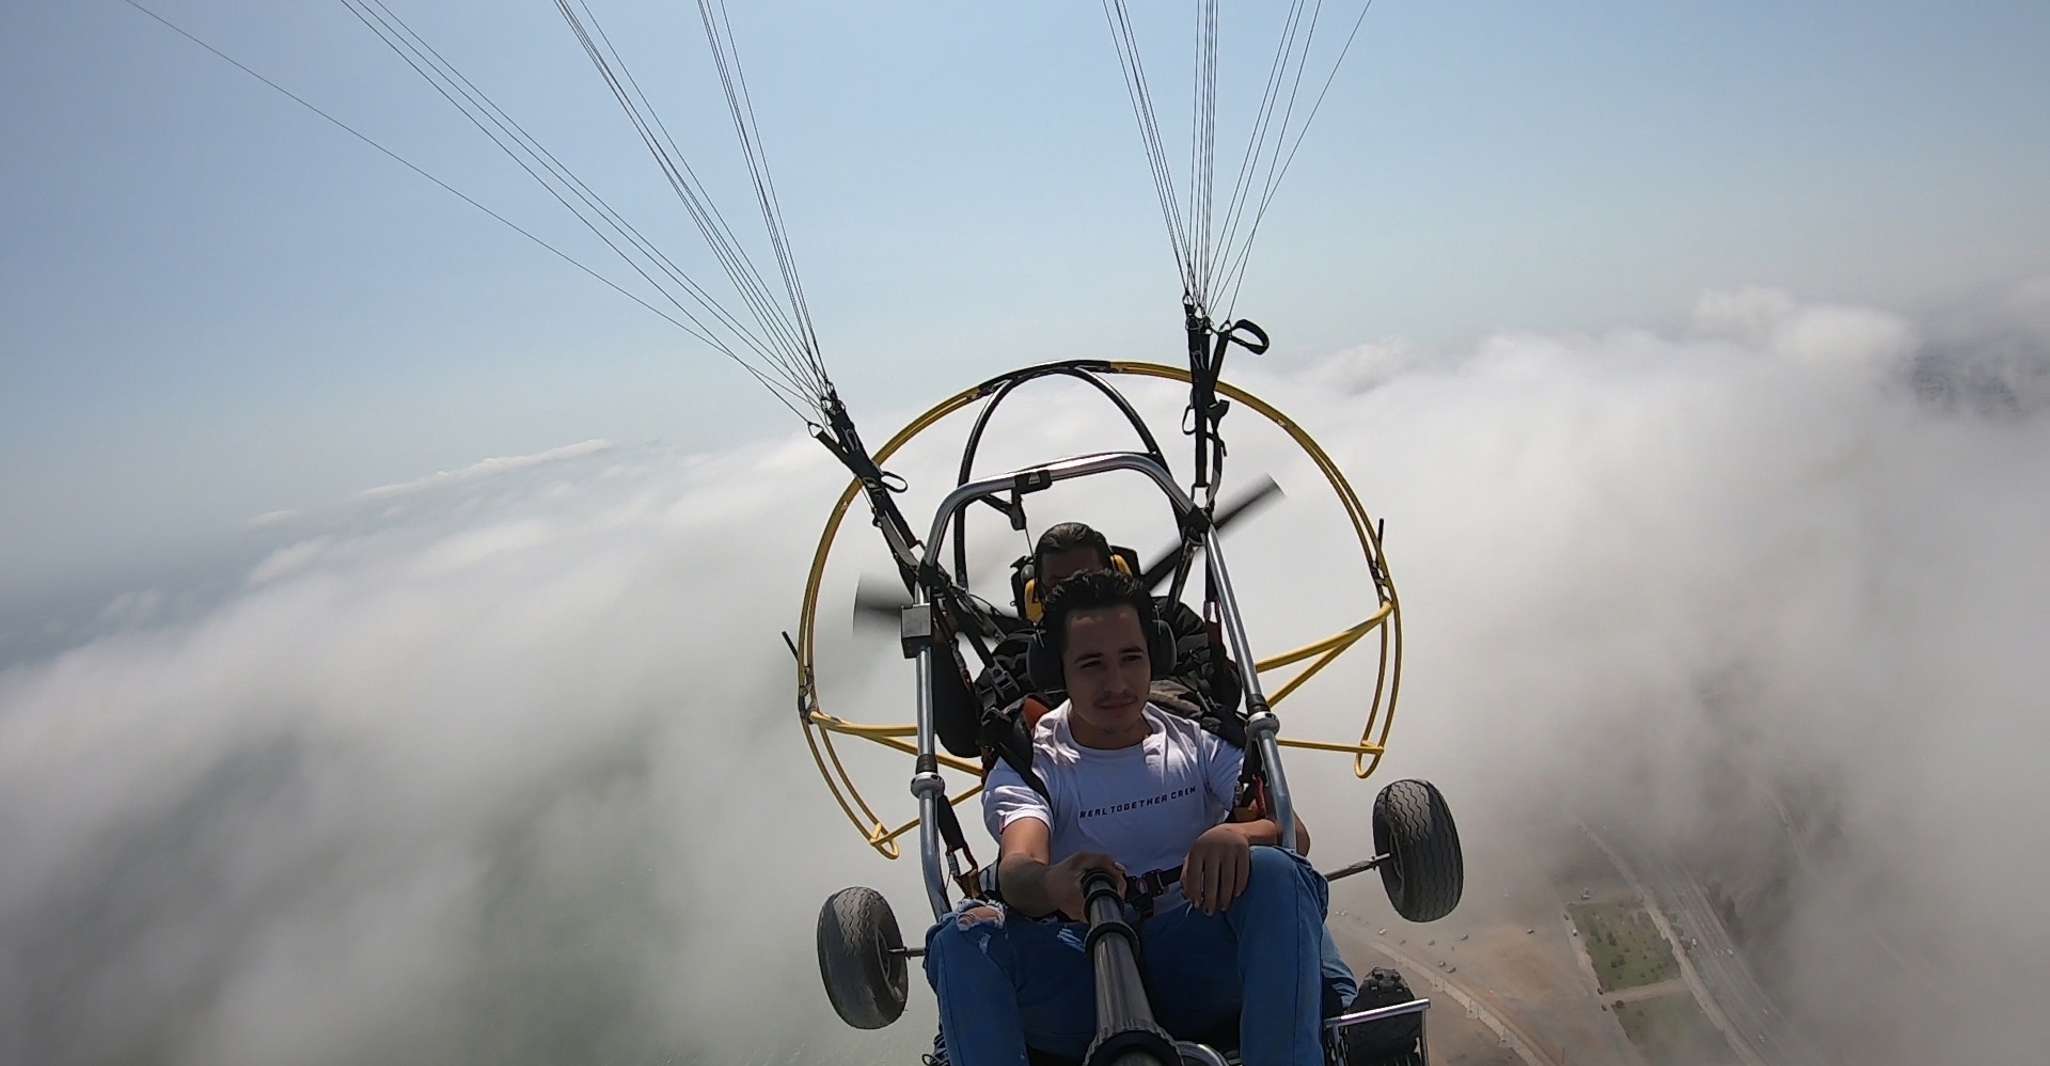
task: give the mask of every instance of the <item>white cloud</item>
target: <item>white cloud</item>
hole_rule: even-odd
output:
[[[808,1061],[907,1061],[931,1032],[931,998],[914,970],[913,1014],[883,1035],[842,1030],[819,993],[810,932],[819,901],[847,882],[884,886],[915,937],[921,911],[914,862],[876,863],[817,782],[791,718],[790,664],[783,646],[826,507],[847,480],[815,443],[797,437],[713,457],[588,443],[397,485],[406,509],[334,520],[256,563],[228,600],[177,623],[122,632],[0,675],[0,1028],[0,1052],[34,1062],[725,1061],[809,1047]],[[1527,813],[1578,804],[1650,825],[1741,867],[1712,756],[1781,782],[1820,782],[1808,799],[1840,828],[1833,865],[1794,894],[1779,945],[1800,986],[1790,1001],[1869,1062],[1929,1061],[1931,1043],[1995,1062],[2031,1033],[2033,888],[2046,876],[2038,678],[2050,509],[2037,486],[2050,419],[1977,420],[1870,382],[1918,333],[1895,318],[1754,293],[1705,300],[1699,336],[1497,337],[1460,358],[1337,357],[1372,387],[1343,395],[1321,374],[1235,373],[1319,436],[1387,529],[1409,642],[1389,776],[1428,775],[1448,787],[1480,869]],[[1289,499],[1228,536],[1256,647],[1277,650],[1355,621],[1368,593],[1338,513],[1280,437],[1235,412],[1227,481],[1275,472]],[[858,504],[828,571],[821,668],[827,697],[853,717],[898,721],[911,684],[890,640],[845,637],[847,589],[880,553]],[[1970,995],[1938,1012],[1887,985],[1843,980],[1862,955],[1853,918],[1882,922],[1927,965],[1965,974]],[[1125,447],[1129,438],[1052,392],[1045,411],[993,432],[983,472],[1042,456],[1044,448]],[[1031,500],[1034,528],[1079,513],[1148,551],[1165,518],[1144,493],[1061,488]],[[1337,759],[1290,764],[1334,860],[1364,831],[1368,797]],[[1284,708],[1290,732],[1343,736],[1374,674],[1358,657],[1334,667]],[[953,472],[961,421],[890,466],[914,484],[902,503],[920,532]],[[848,753],[885,812],[903,814],[905,761]],[[1180,464],[1179,397],[1165,386],[1132,391]],[[488,477],[489,493],[413,492]],[[982,515],[975,543],[992,546],[1002,519]],[[895,427],[886,412],[863,412],[874,440]],[[605,450],[604,466],[556,462]]]
[[[253,528],[265,528],[289,523],[301,517],[301,511],[290,509],[281,509],[265,512],[251,517],[246,524]]]
[[[1786,355],[1821,366],[1895,371],[1916,346],[1917,339],[1911,325],[1897,316],[1860,308],[1826,307],[1808,309],[1781,325],[1773,338],[1776,349]]]
[[[1694,313],[1694,322],[1697,329],[1708,335],[1728,337],[1753,346],[1765,346],[1778,327],[1799,312],[1800,306],[1791,293],[1776,289],[1752,287],[1734,290],[1706,292],[1698,299]]]
[[[1850,371],[1869,381],[1884,373],[1896,372],[1919,344],[1913,325],[1898,316],[1867,308],[1800,304],[1789,294],[1780,290],[1754,288],[1704,294],[1697,303],[1694,317],[1695,327],[1708,336],[1729,338],[1823,370]]]
[[[248,584],[254,585],[263,583],[303,569],[319,558],[332,542],[334,537],[323,535],[298,542],[272,552],[250,571],[246,579]]]
[[[786,1008],[761,1011],[763,988],[793,986],[806,975],[789,954],[731,959],[741,943],[768,941],[858,867],[861,844],[824,835],[825,822],[791,818],[789,794],[818,801],[807,767],[786,751],[734,747],[788,697],[779,643],[800,578],[787,565],[812,529],[757,529],[745,538],[714,521],[676,526],[667,508],[697,499],[717,514],[737,485],[778,470],[777,506],[820,499],[831,484],[772,455],[740,454],[694,469],[651,455],[642,479],[560,487],[554,474],[464,518],[417,506],[405,523],[326,533],[268,556],[241,594],[189,624],[97,642],[0,679],[0,956],[6,957],[0,1027],[23,1035],[38,1062],[130,1056],[213,1063],[438,1058],[486,1047],[494,1061],[553,1061],[545,1042],[573,1032],[577,1048],[615,1047],[619,1055],[778,1045]],[[680,959],[720,957],[720,980],[676,974]],[[55,944],[80,967],[53,982]],[[627,491],[659,502],[636,512],[615,506]],[[738,602],[707,587],[714,583],[764,593]],[[759,1032],[721,1024],[755,1011]],[[128,915],[109,929],[91,915]],[[734,516],[761,527],[759,510]]]
[[[443,471],[415,480],[379,486],[364,490],[359,495],[365,498],[378,499],[392,497],[527,469],[538,466],[600,454],[613,448],[612,442],[603,440],[589,440],[528,455],[486,458],[469,466],[451,471]]]
[[[1391,341],[1361,345],[1335,353],[1320,360],[1306,371],[1309,380],[1345,394],[1363,393],[1418,368],[1424,361],[1422,354],[1406,343]]]
[[[104,625],[122,626],[145,623],[155,616],[164,603],[162,593],[155,589],[125,591],[118,595],[100,612],[99,619]]]
[[[2004,301],[2004,309],[2026,328],[2043,338],[2050,338],[2050,275],[2027,280],[2014,286]]]
[[[520,520],[463,532],[441,540],[422,552],[415,570],[419,576],[430,577],[475,566],[500,556],[527,551],[549,545],[554,534],[547,522]]]

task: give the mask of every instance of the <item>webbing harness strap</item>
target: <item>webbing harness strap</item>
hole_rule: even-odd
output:
[[[959,891],[965,896],[979,896],[980,868],[968,844],[953,806],[942,796],[938,805],[938,828],[947,849],[946,856],[951,875]],[[960,860],[961,856],[966,858],[965,870]]]

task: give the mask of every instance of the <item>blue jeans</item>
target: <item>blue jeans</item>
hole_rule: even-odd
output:
[[[1277,847],[1253,847],[1247,890],[1219,915],[1205,915],[1182,903],[1157,912],[1140,925],[1142,965],[1155,1020],[1177,1037],[1199,1037],[1239,1018],[1239,1047],[1246,1066],[1323,1066],[1320,1024],[1334,995],[1349,1003],[1354,984],[1324,926],[1328,902],[1328,885],[1304,859]],[[975,904],[967,903],[927,933],[925,969],[938,997],[941,1029],[954,1066],[1027,1066],[1027,1046],[1080,1060],[1095,1036],[1093,969],[1084,946],[1085,924],[969,915]]]

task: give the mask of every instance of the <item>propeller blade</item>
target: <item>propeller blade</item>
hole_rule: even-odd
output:
[[[894,633],[898,630],[903,609],[910,605],[911,600],[895,577],[864,573],[858,579],[852,610],[852,623],[855,628],[883,629]],[[1215,514],[1215,526],[1221,532],[1240,519],[1258,511],[1285,494],[1272,476],[1263,476],[1256,484],[1221,503]],[[1170,578],[1179,564],[1182,545],[1176,544],[1158,554],[1158,561],[1144,570],[1140,581],[1150,591],[1156,590]],[[990,583],[998,581],[1009,563],[1001,561],[988,566],[987,579],[975,582],[978,594],[994,603],[1008,599],[1008,588],[999,591]],[[1006,610],[998,609],[991,612],[1000,627],[1016,622]]]
[[[910,599],[897,579],[866,573],[859,576],[853,600],[852,621],[856,629],[866,627],[887,629],[894,632],[898,630],[903,609],[910,605]]]
[[[1242,515],[1249,513],[1277,497],[1285,495],[1279,485],[1271,476],[1263,475],[1258,483],[1218,511],[1215,518],[1217,526],[1221,529],[1229,525]]]
[[[858,578],[852,606],[852,627],[857,631],[865,628],[895,634],[900,631],[902,611],[911,605],[911,600],[896,579],[865,572]],[[973,626],[992,640],[999,639],[1017,626],[1018,622],[1010,613],[993,606],[984,609],[980,604],[971,602],[968,609],[979,622]]]
[[[1254,513],[1284,494],[1276,480],[1264,474],[1259,483],[1216,510],[1214,517],[1215,528],[1221,533],[1240,518]],[[1158,561],[1144,571],[1141,581],[1149,592],[1154,591],[1171,578],[1182,560],[1183,544],[1177,543],[1159,554]]]

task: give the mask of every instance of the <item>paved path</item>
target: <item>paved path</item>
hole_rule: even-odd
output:
[[[1661,908],[1659,898],[1638,876],[1634,868],[1614,849],[1583,822],[1580,826],[1584,833],[1607,855],[1618,871],[1640,897],[1647,913],[1660,933],[1672,947],[1685,984],[1690,988],[1705,1014],[1747,1066],[1765,1066],[1764,1060],[1722,1008],[1716,996],[1712,995],[1697,972],[1692,957],[1695,953],[1686,950]],[[1705,937],[1714,953],[1722,950],[1722,946]]]
[[[1364,946],[1394,961],[1411,983],[1412,991],[1428,998],[1426,991],[1420,986],[1426,982],[1458,1003],[1490,1030],[1528,1066],[1566,1066],[1546,1052],[1545,1047],[1535,1036],[1514,1020],[1509,1011],[1496,1005],[1485,990],[1462,981],[1418,957],[1387,943],[1384,936],[1363,936],[1357,939]],[[1354,917],[1337,918],[1364,929],[1367,924]]]
[[[1602,995],[1603,1001],[1611,1006],[1626,1003],[1657,998],[1673,993],[1691,992],[1684,979],[1674,978],[1645,985],[1637,986]]]
[[[1580,828],[1603,850],[1642,899],[1654,923],[1672,946],[1684,978],[1704,1012],[1747,1066],[1828,1066],[1829,1060],[1786,1023],[1771,997],[1752,975],[1705,892],[1692,877],[1651,848],[1634,856],[1634,865],[1583,822]],[[1684,921],[1689,936],[1699,945],[1691,950],[1673,930],[1667,911]]]

